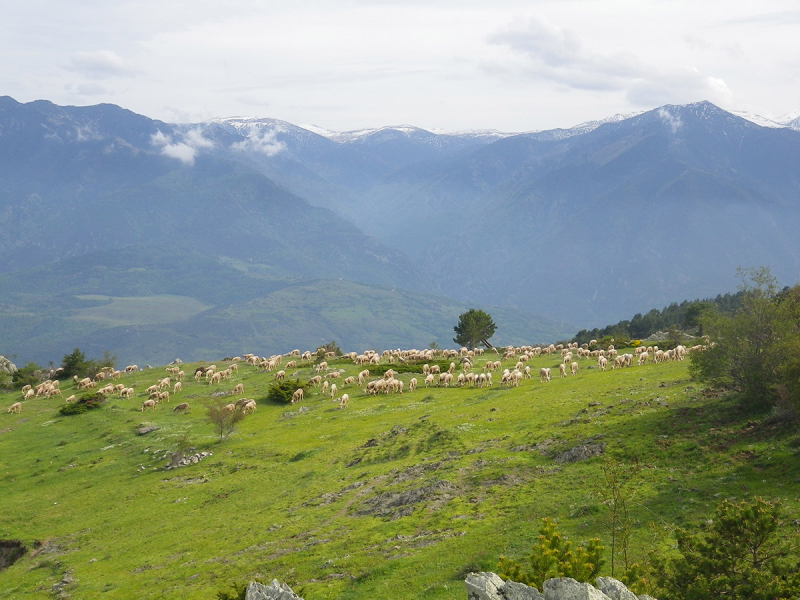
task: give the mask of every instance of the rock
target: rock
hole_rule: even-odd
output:
[[[502,597],[506,600],[545,600],[545,596],[540,593],[536,588],[521,583],[510,581],[506,581],[501,591]]]
[[[4,374],[13,375],[17,370],[17,368],[10,360],[3,356],[0,356],[0,373]]]
[[[536,588],[512,581],[504,582],[496,573],[470,573],[465,580],[465,585],[467,590],[468,600],[544,600],[544,597]]]
[[[607,577],[598,577],[596,580],[596,587],[610,598],[613,600],[638,600],[636,595],[632,592],[621,582],[615,579]]]
[[[176,358],[175,360],[168,364],[170,365],[167,366],[174,366],[178,365],[183,364],[183,362],[180,358]]]
[[[156,426],[142,426],[136,429],[138,430],[136,431],[137,435],[142,436],[152,432],[160,429],[160,427]]]
[[[588,443],[573,448],[556,456],[554,461],[562,463],[571,463],[585,460],[603,454],[605,445],[602,443],[598,443],[594,444]]]
[[[247,587],[245,600],[304,600],[295,594],[287,584],[278,582],[277,580],[273,580],[268,586],[257,582],[250,582]]]
[[[544,582],[544,600],[610,600],[607,595],[587,583],[580,583],[570,577],[550,579]]]
[[[504,587],[505,583],[499,576],[494,573],[479,572],[481,573],[470,573],[465,580],[465,585],[467,592],[468,600],[503,600],[499,590]]]

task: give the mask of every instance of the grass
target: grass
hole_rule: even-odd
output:
[[[102,305],[89,308],[78,309],[68,318],[93,321],[103,325],[112,326],[155,324],[173,323],[182,321],[211,308],[211,305],[205,304],[193,298],[173,295],[161,295],[134,297],[114,297],[98,295],[80,295],[76,298],[83,300],[98,300],[107,302]]]
[[[153,412],[141,413],[142,391],[165,373],[159,368],[122,377],[139,392],[134,400],[111,399],[102,409],[71,417],[59,417],[57,399],[24,402],[22,415],[0,414],[0,537],[44,544],[0,575],[1,598],[51,598],[50,589],[68,568],[74,572],[73,598],[172,597],[208,599],[234,581],[277,578],[304,589],[306,600],[385,598],[463,599],[463,573],[476,569],[495,569],[497,556],[526,557],[542,517],[553,517],[571,539],[608,538],[598,488],[603,457],[570,464],[555,462],[554,456],[588,440],[604,443],[606,455],[625,461],[637,458],[645,463],[634,511],[634,551],[641,553],[651,544],[650,524],[691,524],[706,518],[720,499],[758,495],[781,499],[797,514],[800,471],[796,432],[778,420],[741,409],[735,398],[709,394],[687,376],[687,363],[668,363],[601,373],[582,360],[578,375],[545,383],[526,379],[518,389],[420,388],[414,393],[372,397],[351,386],[339,390],[351,396],[346,411],[313,389],[299,407],[263,401],[273,376],[242,363],[234,380],[219,387],[185,380],[184,391]],[[203,401],[242,382],[246,397],[259,399],[258,411],[245,419],[231,438],[221,444],[204,418]],[[197,450],[214,452],[197,465],[165,471],[170,454],[185,434]],[[361,367],[337,360],[330,367],[355,375]],[[192,413],[177,416],[170,409],[182,400],[192,404]],[[161,429],[144,436],[135,435],[140,424],[155,424]],[[301,363],[297,375],[302,381],[313,375],[311,363]],[[554,358],[532,360],[532,370],[558,363]],[[3,407],[17,400],[17,392],[0,397]]]

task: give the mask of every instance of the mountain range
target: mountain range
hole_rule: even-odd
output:
[[[331,341],[370,347],[449,345],[454,318],[468,306],[481,306],[503,315],[497,338],[509,343],[552,341],[584,327],[599,326],[676,301],[731,291],[737,267],[768,265],[783,284],[797,281],[800,247],[795,233],[800,222],[800,123],[788,117],[783,124],[731,113],[705,102],[613,117],[568,129],[514,134],[489,131],[442,133],[404,126],[341,133],[269,119],[230,118],[195,124],[168,124],[110,105],[62,108],[44,100],[23,104],[4,96],[0,102],[0,293],[5,352],[51,360],[75,346],[116,351],[125,360],[169,360],[178,352],[188,360],[254,350],[264,354]]]

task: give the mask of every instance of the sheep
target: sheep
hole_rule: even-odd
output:
[[[291,404],[293,404],[302,400],[303,400],[303,394],[304,396],[303,388],[298,388],[293,394]]]
[[[565,378],[567,377],[566,370],[566,365],[565,363],[561,363],[560,365],[559,363],[559,370],[560,376],[561,378]]]
[[[231,393],[234,395],[243,393],[244,391],[244,387],[243,383],[238,383],[233,389]]]
[[[363,385],[366,380],[370,375],[370,373],[368,369],[363,369],[358,375],[357,382],[358,380],[358,386]]]
[[[210,376],[209,381],[209,385],[218,384],[221,382],[222,377],[222,373],[220,372],[215,372]]]
[[[253,400],[249,400],[248,402],[243,405],[242,410],[243,414],[249,414],[255,412],[256,412],[257,408],[256,402]]]
[[[134,390],[135,392],[134,388],[124,388],[124,389],[120,391],[120,398],[130,399],[133,396]],[[74,399],[74,396],[70,397]]]
[[[339,405],[339,409],[343,409],[347,407],[349,399],[349,395],[345,393],[341,396]]]
[[[424,378],[425,387],[428,387],[429,385],[433,384],[434,380],[434,374],[430,373]]]
[[[600,356],[598,359],[597,365],[600,371],[605,371],[608,361],[607,357]]]
[[[173,408],[173,412],[176,413],[184,413],[190,410],[190,407],[188,403],[185,402],[180,404]]]
[[[320,376],[315,376],[311,378],[310,378],[308,382],[309,385],[317,385],[321,383],[322,381],[322,377]]]
[[[145,390],[146,395],[147,394],[152,394],[153,392],[157,392],[159,388],[158,387],[157,385],[153,385],[149,387]]]
[[[286,374],[285,370],[280,370],[275,374],[274,378],[276,381],[280,381],[285,379]]]
[[[15,402],[8,408],[7,413],[13,413],[20,414],[22,405],[21,402]]]
[[[640,353],[637,362],[637,366],[641,366],[647,363],[649,359],[649,355],[647,351]]]
[[[326,378],[331,379],[341,378],[341,373],[337,371],[335,371],[325,375]]]
[[[24,396],[28,391],[32,389],[32,386],[30,385],[26,385],[22,388],[21,392],[23,395]],[[76,375],[75,377],[77,377]]]
[[[334,398],[335,397],[338,390],[337,385],[338,384],[334,383],[330,386],[330,394],[331,398]]]
[[[319,373],[323,371],[328,369],[328,365],[327,361],[321,361],[315,368],[315,372]]]
[[[130,373],[138,371],[138,366],[136,365],[129,365],[125,367],[124,372],[126,373]]]
[[[246,398],[242,398],[238,400],[237,400],[235,404],[233,405],[235,406],[237,410],[242,408],[245,404],[251,401],[251,399]]]
[[[292,369],[297,367],[297,361],[293,360],[292,361],[288,361],[285,366],[285,369]],[[324,363],[319,363],[322,364]]]
[[[154,412],[156,403],[154,399],[147,399],[142,405],[141,412],[144,412],[146,408],[151,408]]]
[[[168,391],[164,391],[159,393],[159,402],[164,401],[168,403],[170,394]]]
[[[415,391],[417,384],[418,383],[417,378],[412,378],[409,383],[409,391]]]
[[[65,399],[65,402],[68,403],[74,402],[76,399],[76,395],[72,394],[74,395],[72,395]]]
[[[540,382],[549,382],[551,378],[551,372],[550,368],[540,368],[539,374],[540,376]]]
[[[175,383],[173,387],[173,393],[175,394],[181,391],[182,391],[182,383],[179,381]]]
[[[171,381],[169,377],[164,377],[166,378],[161,379],[157,384],[160,390],[167,389],[170,385]]]
[[[29,389],[25,394],[23,399],[26,400],[31,399],[35,397],[35,392],[33,389]]]
[[[183,380],[185,376],[185,372],[181,370],[176,374],[176,378],[178,381],[182,381]]]
[[[342,385],[354,385],[356,382],[356,378],[353,376],[349,376],[343,380]]]
[[[222,411],[231,413],[235,412],[236,408],[235,404],[230,403],[232,404],[228,404],[221,409],[224,410]]]
[[[329,381],[325,380],[322,385],[322,387],[319,393],[320,394],[325,394],[328,392],[329,386],[330,385]]]
[[[571,362],[570,367],[571,373],[573,376],[577,374],[579,367],[579,366],[577,362]]]

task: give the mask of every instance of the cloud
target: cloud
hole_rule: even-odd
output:
[[[279,131],[276,127],[276,129],[263,130],[260,135],[252,132],[245,140],[231,144],[231,149],[239,151],[254,151],[263,153],[271,157],[286,149],[286,145],[282,141],[276,140],[276,136]]]
[[[125,64],[121,57],[112,51],[105,50],[94,52],[77,52],[70,57],[70,64],[66,67],[70,70],[78,72],[88,78],[93,79],[106,79],[112,77],[125,77],[135,75],[136,71]]]
[[[673,134],[684,125],[679,115],[673,115],[665,108],[663,107],[658,110],[658,115],[666,124],[670,126]]]
[[[174,142],[171,136],[165,134],[158,129],[156,133],[151,135],[151,145],[161,148],[161,154],[173,158],[175,158],[188,165],[193,165],[199,148],[204,148],[213,147],[213,142],[203,137],[202,132],[200,128],[195,128],[184,133],[182,141]]]
[[[717,102],[729,101],[730,91],[723,80],[706,75],[691,67],[661,67],[645,63],[629,52],[602,53],[586,48],[577,35],[566,29],[554,25],[544,18],[535,16],[521,23],[509,26],[489,36],[486,40],[491,44],[507,46],[517,62],[510,61],[511,67],[500,65],[500,71],[514,71],[529,79],[553,81],[563,88],[607,92],[623,92],[629,101],[635,105],[645,107],[668,103],[690,102],[705,99]],[[688,43],[693,43],[692,38],[683,38]]]

